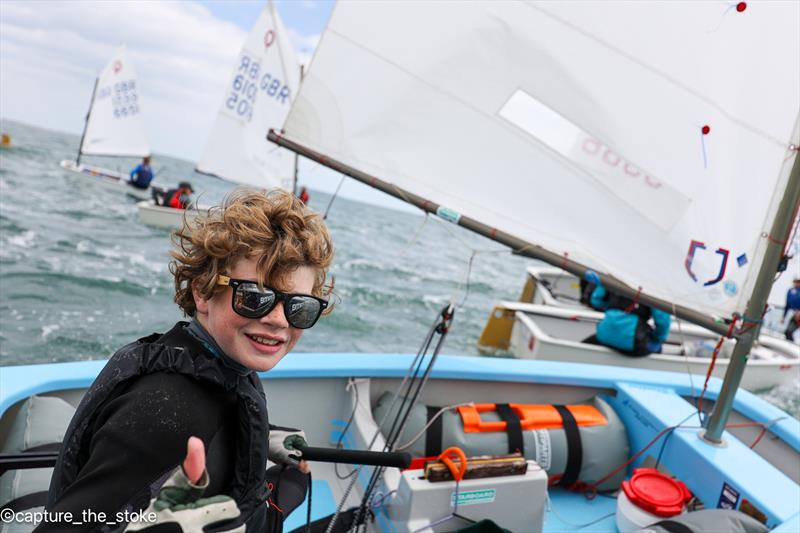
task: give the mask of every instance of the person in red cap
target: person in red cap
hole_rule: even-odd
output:
[[[179,209],[187,209],[191,203],[191,196],[193,189],[189,182],[180,182],[177,188],[169,189],[165,191],[162,189],[153,189],[153,199],[157,205]]]

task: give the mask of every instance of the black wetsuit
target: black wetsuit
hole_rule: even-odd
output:
[[[102,511],[111,523],[119,511],[144,509],[167,476],[185,457],[188,437],[196,436],[204,440],[210,484],[203,496],[222,494],[233,496],[248,519],[248,531],[264,531],[266,518],[266,407],[260,382],[254,373],[238,371],[200,339],[190,334],[186,323],[180,323],[162,337],[152,336],[127,346],[115,354],[87,393],[70,425],[51,483],[48,510],[53,513],[67,511],[80,518],[86,509],[93,511],[94,527],[102,526],[95,517]],[[40,524],[36,532],[89,531],[92,525]],[[293,483],[301,483],[304,496],[307,477],[292,469]],[[297,502],[284,502],[292,509],[302,502],[302,495]],[[136,374],[126,379],[118,377],[132,372]],[[237,455],[237,446],[248,453]]]

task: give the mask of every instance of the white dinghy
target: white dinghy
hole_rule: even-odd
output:
[[[232,76],[203,154],[195,171],[238,184],[263,189],[279,187],[292,191],[296,180],[296,155],[286,150],[266,141],[265,132],[274,127],[280,127],[286,118],[300,82],[300,67],[286,30],[272,2],[268,2],[249,34],[235,63]],[[153,201],[138,203],[140,221],[148,225],[166,228],[180,228],[184,218],[184,210],[154,205]],[[191,217],[207,214],[208,207],[195,206]]]
[[[489,355],[508,353],[521,358],[533,358],[607,365],[631,366],[704,375],[720,336],[709,329],[687,323],[672,322],[669,335],[661,353],[638,358],[628,356],[607,347],[581,342],[594,333],[596,324],[603,318],[603,313],[592,310],[580,304],[579,283],[576,277],[558,268],[533,266],[527,268],[527,278],[519,302],[501,302],[495,305],[479,338],[477,345],[480,352]],[[741,386],[750,390],[758,390],[792,382],[800,378],[800,346],[772,334],[762,333],[755,344]],[[711,375],[724,376],[735,341],[727,339],[721,346]]]
[[[81,155],[92,155],[128,157],[142,157],[150,155],[150,148],[146,138],[142,116],[139,87],[135,71],[128,57],[126,48],[122,46],[96,79],[76,160],[62,160],[60,166],[108,189],[122,192],[141,199],[150,198],[150,189],[141,189],[128,184],[129,176],[121,172],[81,163]]]
[[[496,306],[478,343],[479,350],[486,355],[503,351],[525,359],[541,359],[603,365],[611,365],[689,373],[699,376],[705,376],[719,336],[708,329],[691,324],[672,324],[669,336],[663,345],[662,352],[642,357],[631,357],[604,346],[581,342],[595,333],[596,324],[603,319],[603,313],[590,310],[548,306],[516,302],[502,302]],[[768,335],[761,335],[751,350],[750,357],[740,386],[749,390],[759,390],[793,382],[800,377],[800,348],[794,343]],[[722,345],[711,375],[723,378],[736,342],[727,338]],[[502,330],[509,333],[499,350],[496,333]],[[491,339],[493,344],[482,344],[483,339]]]

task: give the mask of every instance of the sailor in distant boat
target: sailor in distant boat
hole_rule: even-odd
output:
[[[132,523],[127,530],[200,531],[207,518],[236,517],[220,531],[280,531],[283,518],[301,503],[307,490],[309,469],[296,447],[305,443],[303,431],[269,425],[263,384],[256,372],[274,368],[327,309],[327,301],[322,298],[333,253],[331,238],[319,215],[309,215],[296,197],[279,189],[268,192],[238,191],[227,198],[222,207],[178,232],[171,266],[176,286],[175,300],[192,321],[178,323],[165,334],[156,333],[123,347],[108,362],[81,401],[66,433],[50,486],[47,511],[78,516],[88,508],[95,514],[81,526],[62,523],[40,523],[36,532],[87,531],[104,525],[98,516],[116,517],[120,511],[138,512],[147,508],[176,511],[163,514],[165,523],[185,515],[181,530],[170,524]],[[189,455],[197,456],[197,442],[196,437],[202,442],[206,468],[198,480],[199,467],[183,461]],[[277,464],[267,471],[267,458]],[[199,497],[224,497],[195,501]]]
[[[303,186],[298,196],[298,197],[302,203],[307,205],[309,200],[310,196],[305,186]]]
[[[150,156],[145,156],[141,164],[137,165],[130,173],[129,183],[136,188],[147,189],[154,178],[154,173],[150,165]]]
[[[595,283],[590,282],[583,277],[579,282],[579,290],[580,294],[579,299],[580,303],[598,311],[605,311],[607,306],[606,302],[612,294],[607,291],[601,302],[596,303],[597,307],[592,302],[592,296],[597,286]]]
[[[605,288],[596,272],[588,271],[584,277],[588,283],[594,284],[595,288],[591,295],[590,304],[593,308],[606,311],[602,321],[598,323],[595,334],[587,338],[583,342],[608,346],[626,355],[638,357],[661,352],[663,343],[669,335],[671,316],[663,311],[646,306],[631,299],[611,293]],[[652,317],[655,327],[651,326],[648,322]]]
[[[194,191],[191,184],[185,181],[179,183],[177,188],[168,189],[156,188],[152,188],[152,195],[153,199],[157,205],[179,209],[186,209],[190,207],[191,203],[191,195]]]
[[[793,281],[793,287],[787,291],[785,309],[784,307],[783,319],[785,320],[787,315],[795,311],[800,311],[800,277],[796,277]]]
[[[785,332],[785,338],[790,341],[800,343],[800,310],[795,310],[789,320]]]

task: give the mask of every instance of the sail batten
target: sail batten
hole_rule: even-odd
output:
[[[789,147],[799,142],[795,125],[800,115],[800,4],[764,2],[740,14],[709,3],[655,5],[620,2],[529,3],[525,2],[428,2],[424,7],[413,4],[338,4],[284,128],[287,139],[454,211],[611,276],[658,299],[708,315],[728,317],[743,312],[765,249],[765,242],[795,154]]]
[[[135,70],[127,55],[126,47],[122,46],[116,53],[97,78],[92,95],[92,101],[83,133],[79,152],[83,155],[125,156],[140,157],[150,155],[150,148],[145,132],[139,88]]]
[[[271,1],[264,9],[248,36],[237,58],[233,72],[210,136],[202,156],[197,165],[198,172],[236,183],[262,188],[280,187],[292,191],[294,178],[294,158],[292,154],[267,142],[264,137],[265,130],[282,125],[299,86],[299,64],[287,33]]]

